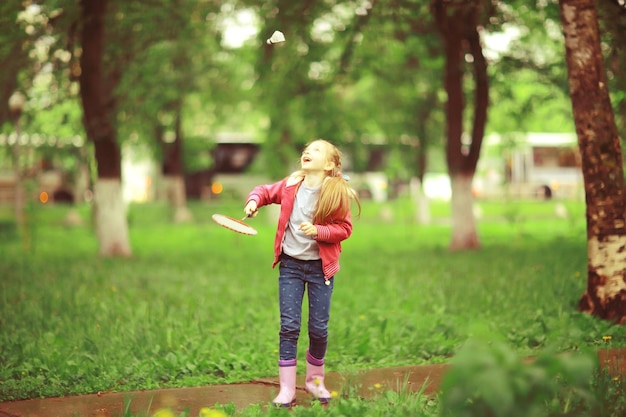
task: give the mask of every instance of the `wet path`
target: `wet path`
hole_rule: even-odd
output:
[[[279,385],[277,379],[265,379],[242,384],[218,385],[190,388],[110,393],[58,398],[37,399],[0,403],[0,417],[115,417],[123,415],[127,403],[133,414],[141,413],[150,415],[160,408],[170,408],[177,414],[189,408],[190,416],[197,416],[201,407],[212,407],[216,404],[233,404],[238,410],[254,404],[268,405],[277,393]],[[373,397],[377,392],[407,388],[412,391],[423,390],[427,394],[433,393],[439,385],[449,364],[435,364],[433,365],[411,366],[368,370],[351,375],[344,375],[337,373],[329,373],[326,377],[326,386],[332,391],[340,391],[346,388],[358,390],[358,395],[365,398]],[[600,365],[612,375],[626,376],[626,348],[606,349],[598,351]],[[305,406],[311,404],[311,397],[304,389],[304,375],[299,375],[297,382],[297,405]]]
[[[217,404],[234,404],[239,410],[253,404],[268,404],[277,393],[279,385],[277,379],[266,379],[243,384],[221,385],[189,388],[109,393],[57,398],[35,399],[0,403],[0,417],[107,417],[123,415],[125,405],[130,402],[130,410],[134,413],[152,413],[161,408],[170,407],[176,414],[188,408],[191,416],[197,416],[201,407],[211,407]],[[425,383],[425,391],[430,393],[435,390],[448,365],[424,365],[370,370],[346,377],[337,373],[329,373],[326,377],[326,384],[329,390],[340,391],[342,387],[357,387],[360,396],[370,397],[377,392],[397,389],[405,385],[412,390],[420,390]],[[311,403],[311,397],[304,389],[304,375],[299,375],[297,382],[297,404],[306,406]]]

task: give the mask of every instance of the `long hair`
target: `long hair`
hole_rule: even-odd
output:
[[[358,207],[358,216],[361,212],[361,205],[356,191],[350,187],[347,180],[341,173],[342,159],[341,151],[334,144],[322,139],[318,139],[314,141],[323,143],[326,150],[326,155],[329,162],[333,162],[334,166],[333,170],[326,171],[326,177],[322,183],[319,197],[313,219],[313,223],[320,224],[329,224],[338,219],[345,218],[350,213],[351,203],[354,200]],[[297,173],[303,175],[301,171]]]

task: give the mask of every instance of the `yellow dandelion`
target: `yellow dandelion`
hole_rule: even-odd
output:
[[[220,410],[213,409],[206,407],[202,407],[204,408],[201,408],[199,413],[199,417],[227,417],[226,413]]]
[[[382,387],[382,384],[378,383],[375,383],[374,386],[374,388],[379,389],[383,388]]]
[[[321,380],[320,379],[316,377],[313,381],[316,386],[319,386],[321,382]]]
[[[151,417],[175,417],[174,413],[169,409],[160,409],[156,411],[156,413]]]
[[[607,336],[603,336],[602,338],[606,344],[612,340],[612,336],[608,335]]]
[[[336,391],[334,390],[332,391],[331,392],[331,398],[337,398],[339,395],[340,394]]]

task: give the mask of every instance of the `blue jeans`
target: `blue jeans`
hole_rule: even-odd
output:
[[[298,260],[282,253],[280,260],[279,274],[280,336],[279,352],[280,360],[292,360],[297,358],[297,346],[301,325],[303,296],[306,286],[309,305],[308,331],[309,337],[309,351],[312,356],[318,359],[323,359],[326,353],[328,334],[328,325],[330,313],[330,306],[334,283],[333,277],[329,278],[329,286],[325,282],[321,260],[308,261]]]

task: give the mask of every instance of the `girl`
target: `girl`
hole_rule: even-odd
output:
[[[274,184],[256,186],[249,195],[244,210],[246,216],[255,216],[259,207],[270,204],[281,204],[274,246],[274,260],[272,267],[279,263],[279,292],[280,314],[279,372],[280,390],[273,402],[276,406],[289,407],[295,405],[296,383],[296,360],[297,344],[300,331],[303,295],[306,287],[309,306],[308,330],[309,336],[309,348],[306,354],[306,389],[322,403],[327,403],[332,397],[324,385],[324,358],[326,353],[330,304],[334,283],[334,276],[339,270],[340,242],[350,237],[352,230],[350,210],[351,200],[356,200],[360,214],[361,207],[357,195],[348,185],[346,180],[341,174],[341,153],[335,146],[324,140],[318,139],[309,144],[304,150],[300,158],[301,170]]]

